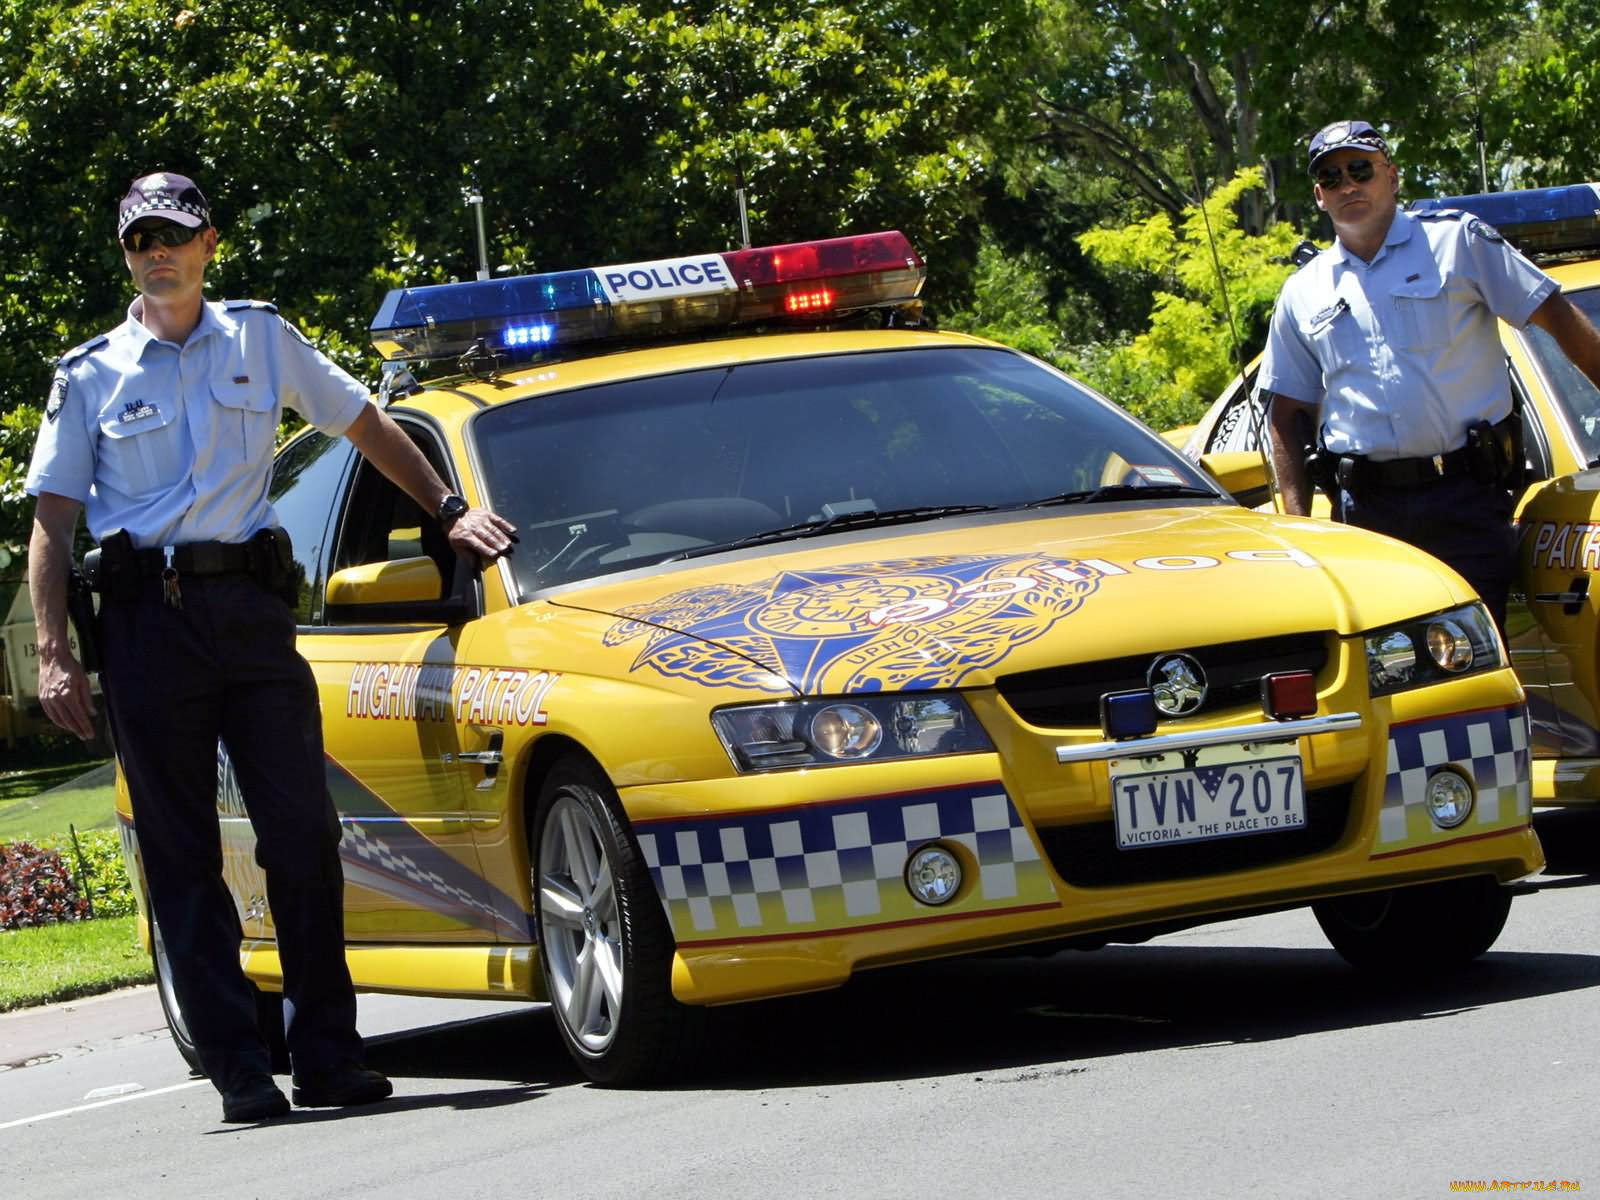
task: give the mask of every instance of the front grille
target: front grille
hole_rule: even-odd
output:
[[[1146,688],[1150,666],[1162,651],[1113,659],[1048,668],[1000,677],[996,688],[1023,720],[1039,727],[1100,727],[1099,700],[1104,693]],[[1318,675],[1327,661],[1329,638],[1323,633],[1302,633],[1201,647],[1168,647],[1191,654],[1203,666],[1210,689],[1195,717],[1244,705],[1260,706],[1260,678],[1267,673],[1306,670]]]
[[[1349,823],[1353,783],[1309,791],[1306,797],[1306,826],[1276,833],[1252,834],[1194,842],[1156,845],[1129,850],[1118,849],[1112,820],[1056,827],[1041,827],[1037,831],[1044,850],[1058,876],[1075,887],[1097,887],[1150,883],[1215,875],[1272,865],[1322,852],[1339,841]]]

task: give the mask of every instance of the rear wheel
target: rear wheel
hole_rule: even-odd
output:
[[[557,766],[540,792],[533,834],[533,885],[539,934],[541,970],[563,1040],[586,1076],[601,1084],[635,1084],[659,1078],[684,1049],[690,1014],[672,997],[670,979],[673,939],[649,872],[609,783],[583,761],[569,760]]]
[[[173,1042],[193,1074],[202,1077],[205,1073],[191,1035],[173,979],[169,956],[158,922],[150,915],[151,950],[159,1001]],[[290,1063],[286,1043],[282,994],[260,989],[251,984],[256,1000],[257,1020],[271,1057],[271,1069],[276,1074],[289,1073]]]
[[[1465,964],[1488,950],[1500,934],[1509,913],[1512,892],[1487,875],[1357,895],[1319,902],[1312,907],[1319,924],[1336,951],[1355,967],[1387,973],[1427,971]]]

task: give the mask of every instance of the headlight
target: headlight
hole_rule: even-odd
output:
[[[720,709],[711,715],[712,724],[739,772],[747,772],[988,751],[992,744],[963,699],[956,693],[869,696],[760,704]]]
[[[1480,602],[1371,632],[1364,636],[1371,695],[1378,697],[1506,665],[1501,643],[1491,618]]]

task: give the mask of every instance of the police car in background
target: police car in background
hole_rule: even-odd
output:
[[[900,233],[886,233],[390,293],[371,332],[389,362],[446,364],[427,387],[393,366],[379,397],[447,482],[518,526],[516,554],[480,571],[457,562],[434,523],[341,441],[307,430],[280,451],[271,496],[303,570],[298,642],[320,686],[330,788],[343,826],[348,960],[358,987],[391,992],[549,1001],[573,1058],[598,1082],[648,1080],[691,1060],[698,1009],[837,986],[858,970],[1015,945],[1095,947],[1267,909],[1310,904],[1337,951],[1362,966],[1417,971],[1478,956],[1500,933],[1513,884],[1543,864],[1530,819],[1526,704],[1489,617],[1460,579],[1412,549],[1356,531],[1244,510],[1205,473],[1102,397],[1030,357],[982,340],[918,327],[923,262]],[[246,970],[268,997],[282,980],[269,904],[225,747],[219,747],[218,815]],[[187,1039],[154,929],[154,953],[175,1038]],[[138,864],[138,827],[124,797],[119,811],[129,859]]]
[[[1536,805],[1600,805],[1600,588],[1591,593],[1591,577],[1600,570],[1600,471],[1600,393],[1591,381],[1570,363],[1548,333],[1531,325],[1520,331],[1500,324],[1514,396],[1522,411],[1525,489],[1519,504],[1521,572],[1508,612],[1508,641],[1514,667],[1527,692],[1533,735],[1533,786]],[[1556,279],[1567,297],[1600,325],[1600,183],[1417,201],[1412,209],[1462,208],[1488,222]],[[1254,395],[1255,364],[1209,408],[1183,445],[1186,455],[1205,462],[1244,504],[1270,503],[1260,451],[1262,405]],[[1327,501],[1319,495],[1315,513],[1327,516]]]

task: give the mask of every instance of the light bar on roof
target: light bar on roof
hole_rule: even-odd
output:
[[[385,360],[441,359],[459,356],[481,343],[485,351],[515,358],[556,351],[576,344],[695,332],[781,318],[821,318],[866,308],[902,305],[918,297],[924,278],[922,261],[900,231],[885,231],[866,235],[563,272],[392,290],[369,327],[372,343]]]
[[[1493,226],[1511,243],[1529,255],[1554,254],[1570,251],[1600,249],[1600,184],[1587,183],[1544,189],[1521,190],[1419,200],[1408,205],[1411,211],[1455,209],[1469,212]]]

